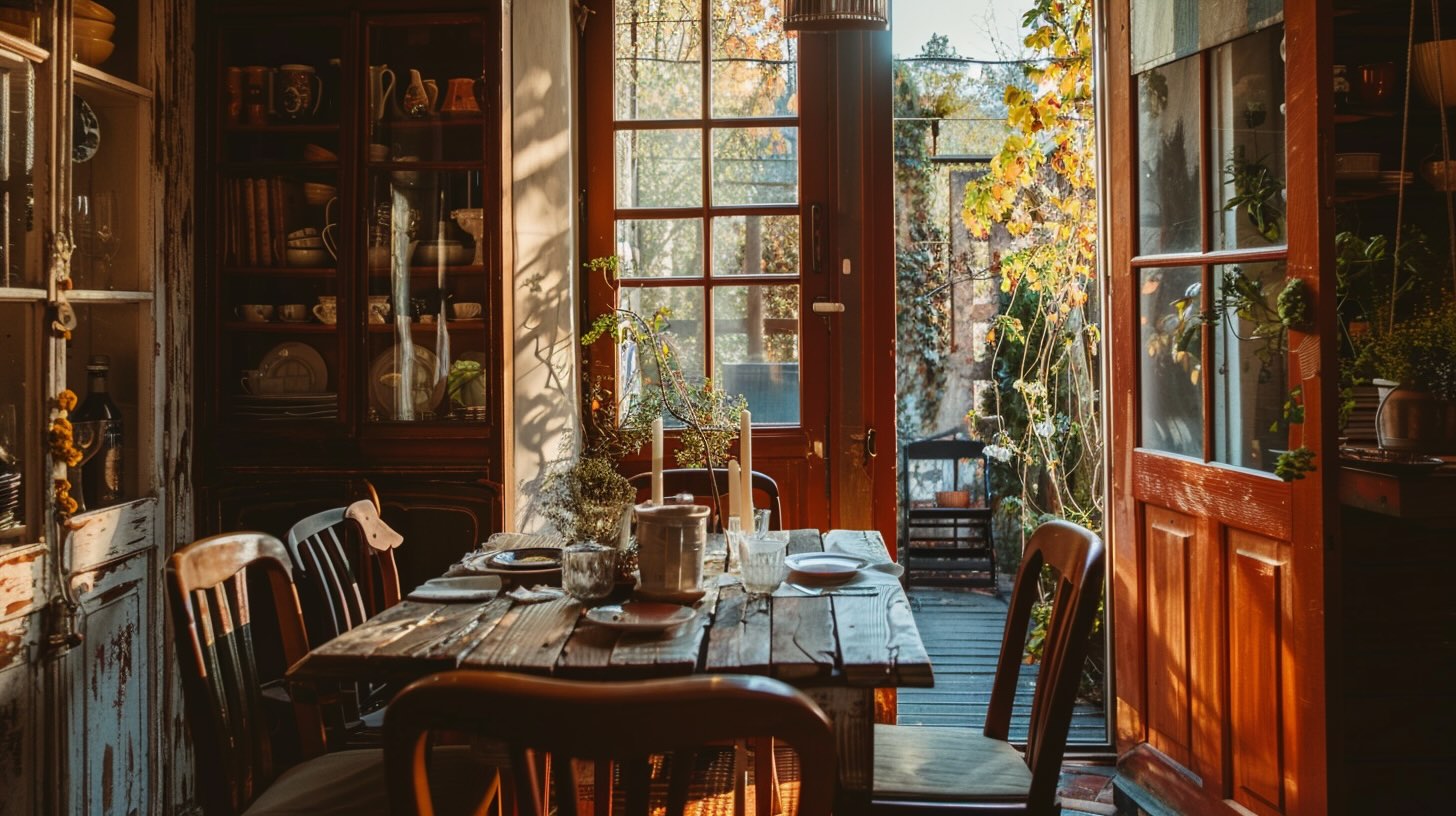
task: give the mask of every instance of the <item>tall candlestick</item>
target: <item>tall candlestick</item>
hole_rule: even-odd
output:
[[[728,495],[728,518],[738,517],[741,519],[741,508],[740,495],[741,491],[740,480],[741,468],[736,460],[730,460],[727,467]]]
[[[653,503],[660,506],[664,503],[664,479],[663,475],[664,453],[664,441],[663,420],[659,417],[652,422],[651,499]]]
[[[740,443],[741,480],[740,513],[742,528],[746,533],[752,532],[754,528],[753,519],[752,466],[751,411],[744,409],[741,416]]]

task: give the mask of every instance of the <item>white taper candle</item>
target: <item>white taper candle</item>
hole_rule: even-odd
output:
[[[753,515],[752,471],[751,411],[744,409],[741,416],[740,437],[740,454],[741,478],[740,515],[742,527],[746,534],[754,531]]]
[[[664,437],[663,422],[660,417],[653,420],[652,429],[651,490],[651,501],[658,506],[664,504],[664,478],[663,474],[664,456]]]
[[[740,478],[741,470],[736,460],[730,460],[727,467],[728,485],[728,518],[741,517],[740,506],[740,495],[741,491]]]

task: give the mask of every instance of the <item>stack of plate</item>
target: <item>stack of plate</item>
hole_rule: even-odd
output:
[[[337,418],[337,395],[333,393],[302,393],[298,394],[256,395],[238,395],[235,414],[240,418],[269,421],[331,420]]]
[[[5,473],[0,475],[0,529],[5,529],[20,524],[21,480],[21,473]]]
[[[73,19],[75,59],[88,66],[99,66],[110,57],[114,49],[112,37],[115,32],[116,15],[106,7],[92,0],[75,0]]]
[[[1375,442],[1377,438],[1376,427],[1376,414],[1379,402],[1378,389],[1373,386],[1361,386],[1353,388],[1353,406],[1349,413],[1342,435],[1345,439],[1354,444]]]

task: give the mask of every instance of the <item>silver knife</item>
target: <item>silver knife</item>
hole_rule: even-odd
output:
[[[809,596],[838,595],[870,596],[878,594],[878,588],[871,586],[834,587],[810,587],[790,582],[785,582],[785,586]]]

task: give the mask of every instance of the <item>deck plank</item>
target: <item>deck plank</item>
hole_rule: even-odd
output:
[[[978,728],[984,723],[1005,623],[1007,598],[958,589],[916,586],[908,592],[919,634],[934,670],[934,688],[900,687],[897,696],[899,725],[948,726]],[[1097,744],[1107,739],[1102,707],[1078,703],[1074,709],[1068,741]],[[1038,665],[1022,665],[1011,720],[1012,740],[1025,739]]]

